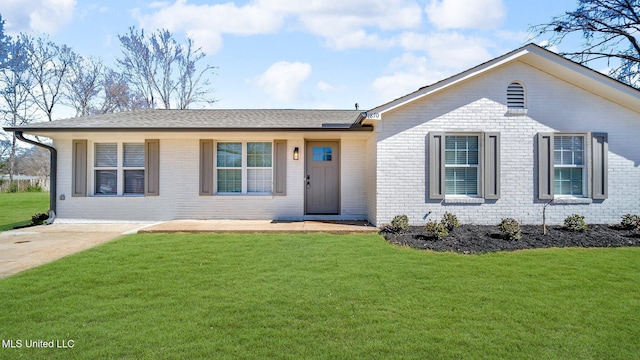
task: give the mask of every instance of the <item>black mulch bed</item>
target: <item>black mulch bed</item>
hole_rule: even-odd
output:
[[[424,235],[423,227],[412,226],[408,231],[403,233],[395,232],[389,228],[382,228],[381,233],[390,243],[420,249],[425,249],[437,251],[450,251],[467,254],[474,254],[501,251],[509,251],[538,248],[565,247],[607,247],[640,246],[640,230],[625,230],[615,226],[601,225],[589,225],[587,230],[583,232],[574,232],[566,230],[561,226],[547,226],[547,234],[543,236],[543,229],[541,225],[521,225],[522,239],[513,241],[502,239],[497,226],[462,225],[450,232],[446,238],[440,240],[428,238]]]

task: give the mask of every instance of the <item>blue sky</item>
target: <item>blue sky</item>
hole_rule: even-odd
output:
[[[131,25],[150,31],[164,27],[179,36],[190,35],[207,54],[203,62],[219,67],[211,79],[217,100],[213,108],[322,108],[351,109],[357,101],[362,110],[370,109],[519,47],[528,42],[528,28],[576,8],[576,0],[279,0],[231,1],[178,0],[166,1],[120,0],[99,1],[82,0],[2,0],[0,13],[6,21],[5,29],[11,36],[23,31],[35,34],[47,33],[56,43],[66,44],[82,55],[99,57],[112,66],[120,51],[117,35],[126,33]],[[546,39],[542,38],[533,42],[540,43]]]

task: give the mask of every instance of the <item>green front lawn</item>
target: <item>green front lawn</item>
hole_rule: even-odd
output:
[[[390,245],[377,235],[326,235],[149,234],[130,236],[0,281],[0,340],[23,340],[23,348],[0,348],[0,358],[150,358],[357,359],[387,358],[410,359],[461,358],[512,359],[636,359],[640,351],[640,248],[594,249],[551,249],[477,255],[466,255],[420,251]],[[73,341],[73,348],[25,348],[24,340]]]
[[[16,227],[23,226],[30,224],[32,216],[38,213],[47,213],[49,208],[49,193],[42,193],[32,192],[30,193],[0,193],[0,232],[12,229]]]

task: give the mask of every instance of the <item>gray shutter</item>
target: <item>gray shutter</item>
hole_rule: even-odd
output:
[[[276,195],[286,195],[287,157],[287,140],[274,140],[274,166],[273,171],[274,177],[273,181],[274,185],[273,194]]]
[[[593,133],[592,136],[592,184],[592,198],[599,200],[608,199],[608,133]]]
[[[552,133],[537,133],[537,145],[538,149],[537,153],[538,167],[538,199],[545,200],[551,200],[554,196],[554,142]]]
[[[72,182],[72,197],[85,197],[87,194],[87,140],[72,140],[72,169],[73,173]]]
[[[200,195],[213,195],[214,188],[213,179],[213,171],[214,161],[213,157],[214,153],[214,140],[200,140],[200,152],[199,183],[200,189],[199,191]]]
[[[496,132],[492,132],[488,133],[484,133],[484,156],[483,160],[484,184],[484,191],[483,198],[494,200],[500,198],[500,134]]]
[[[148,138],[145,142],[145,196],[159,196],[159,139],[148,140]]]
[[[445,134],[440,132],[430,132],[429,137],[429,147],[427,156],[429,164],[429,199],[437,200],[438,199],[445,199],[445,160],[444,156],[445,138]]]

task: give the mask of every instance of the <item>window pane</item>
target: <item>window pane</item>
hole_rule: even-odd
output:
[[[581,136],[556,136],[554,139],[554,161],[555,165],[584,165],[584,138]]]
[[[255,143],[248,142],[247,145],[247,167],[272,167],[272,144],[267,142]]]
[[[445,164],[450,165],[477,165],[479,157],[478,152],[478,136],[447,136],[445,142]]]
[[[556,194],[561,195],[583,195],[583,172],[582,168],[556,168],[554,171],[554,190]]]
[[[584,164],[584,160],[583,151],[581,150],[576,150],[574,153],[573,164],[578,165],[582,165]]]
[[[95,193],[100,194],[117,195],[117,170],[95,170]]]
[[[144,194],[144,170],[124,170],[124,194]]]
[[[241,192],[242,183],[241,176],[241,169],[217,169],[217,176],[218,192],[226,193],[235,192]]]
[[[445,169],[445,194],[452,195],[477,195],[478,177],[478,172],[476,167],[457,168],[453,167],[449,167]]]
[[[468,195],[476,195],[478,194],[477,189],[478,181],[477,176],[477,172],[478,174],[477,168],[466,168],[465,171],[465,194]]]
[[[117,167],[117,144],[113,143],[95,143],[95,167]]]
[[[332,161],[332,148],[330,147],[314,147],[313,150],[313,161]]]
[[[582,174],[583,174],[582,168],[575,168],[571,169],[571,194],[574,195],[582,195],[583,193],[583,178]]]
[[[144,167],[145,165],[144,159],[145,161],[144,144],[142,143],[124,143],[123,146],[124,153],[123,156],[123,167]]]
[[[242,167],[242,143],[217,143],[217,167]]]
[[[271,169],[248,169],[247,174],[247,192],[271,192],[272,177],[272,173]]]

